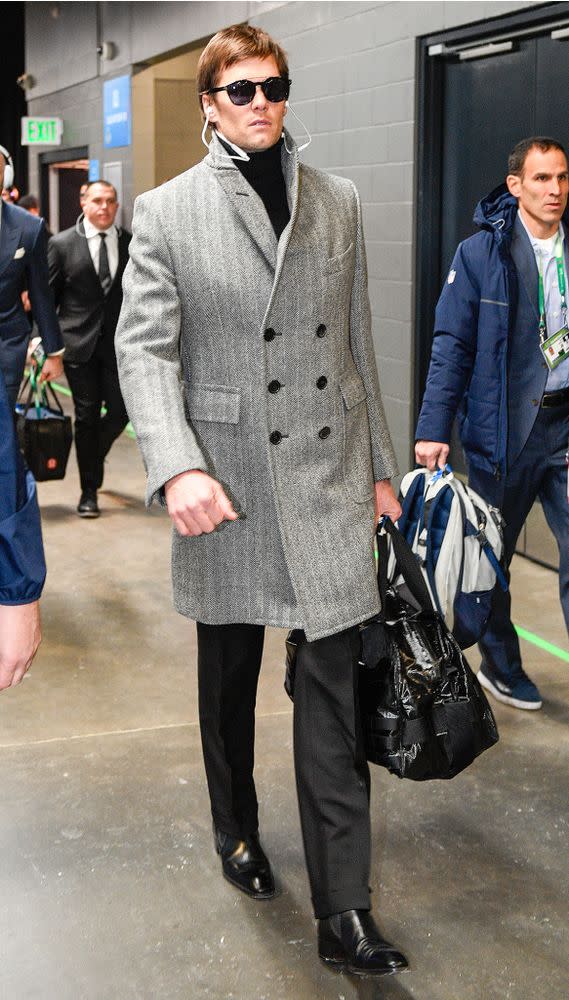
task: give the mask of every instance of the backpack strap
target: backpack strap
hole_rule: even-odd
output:
[[[481,549],[485,554],[495,572],[497,581],[499,585],[504,592],[508,592],[508,582],[504,571],[493,549],[488,540],[484,530],[474,526],[468,519],[466,525],[465,535],[476,537],[479,543]]]

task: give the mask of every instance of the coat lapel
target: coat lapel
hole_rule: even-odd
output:
[[[19,240],[21,232],[21,227],[14,218],[14,213],[10,210],[11,206],[3,203],[2,210],[2,216],[0,224],[0,274],[2,274],[14,257],[14,255],[19,246]]]
[[[83,264],[85,270],[85,274],[89,276],[92,286],[102,298],[104,297],[98,274],[97,274],[89,248],[89,242],[85,234],[83,222],[80,222],[76,233],[78,252]]]
[[[535,315],[539,320],[538,287],[538,274],[534,251],[522,222],[517,215],[515,222],[511,246],[511,254]]]
[[[119,286],[122,281],[122,275],[128,261],[129,251],[128,252],[129,241],[124,233],[121,231],[118,237],[118,265],[112,283],[111,290],[118,282]]]
[[[266,325],[282,273],[287,251],[295,228],[298,214],[300,180],[299,175],[299,168],[298,149],[289,133],[285,131],[285,143],[281,151],[283,174],[285,182],[290,213],[290,219],[278,242],[275,276],[269,302],[265,314],[264,325]],[[287,152],[287,146],[292,152]]]
[[[210,144],[210,152],[209,157],[218,181],[224,190],[234,210],[246,227],[249,234],[273,270],[275,270],[277,261],[277,239],[273,228],[261,199],[247,182],[233,161],[226,152],[215,134]]]

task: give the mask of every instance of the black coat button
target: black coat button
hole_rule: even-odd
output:
[[[317,379],[316,383],[317,389],[322,390],[327,386],[328,382],[327,378],[324,376],[322,376]]]
[[[273,394],[277,393],[282,387],[282,384],[277,380],[272,380],[268,385],[268,391]]]
[[[278,431],[273,431],[270,435],[269,439],[272,444],[276,445],[280,443],[282,439],[282,434]]]
[[[272,328],[267,328],[264,333],[264,337],[265,341],[269,342],[273,340],[275,338],[276,334],[275,330]]]
[[[330,435],[331,431],[330,427],[326,426],[325,425],[318,433],[319,438],[324,439],[325,439]]]
[[[320,338],[322,338],[326,335],[327,331],[327,328],[325,324],[320,324],[317,329],[316,332],[316,336]]]

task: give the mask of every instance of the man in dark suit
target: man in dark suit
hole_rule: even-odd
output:
[[[30,321],[24,309],[21,294],[24,288],[28,289],[33,312],[47,357],[40,378],[44,380],[59,377],[63,371],[63,343],[48,279],[46,230],[44,221],[16,206],[0,200],[0,369],[4,376],[9,401],[13,408],[22,379],[31,327]],[[10,154],[0,145],[0,189],[5,182],[4,176],[12,173]]]
[[[437,307],[431,364],[417,429],[416,460],[430,469],[446,464],[453,418],[457,414],[472,488],[503,511],[505,558],[509,566],[521,529],[537,497],[560,549],[559,589],[562,607],[569,630],[569,513],[566,460],[569,432],[569,336],[567,313],[569,274],[568,162],[565,150],[555,139],[534,136],[518,143],[509,156],[507,181],[480,202],[473,220],[482,230],[459,245]],[[478,679],[498,700],[518,709],[540,709],[540,692],[522,668],[519,640],[510,616],[510,595],[496,586],[489,623],[480,645],[482,660]]]
[[[99,517],[97,491],[103,483],[104,458],[128,421],[119,385],[114,343],[114,337],[122,301],[122,277],[128,258],[128,250],[131,234],[114,226],[118,205],[116,190],[112,185],[102,180],[89,183],[83,202],[83,218],[73,227],[53,237],[48,248],[49,272],[66,349],[65,368],[75,407],[75,440],[81,485],[81,495],[77,510],[81,517]],[[105,416],[100,416],[103,403],[106,409]]]
[[[30,665],[41,640],[39,601],[46,573],[35,483],[31,474],[25,472],[16,437],[11,406],[6,391],[3,376],[0,371],[0,690],[16,685],[20,682]]]

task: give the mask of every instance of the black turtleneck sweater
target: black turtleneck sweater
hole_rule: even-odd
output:
[[[290,219],[290,214],[281,160],[281,148],[283,142],[282,138],[272,147],[263,151],[247,153],[251,159],[247,161],[237,160],[233,161],[247,181],[262,200],[278,240]],[[220,139],[227,152],[234,154],[234,150],[227,143]]]

